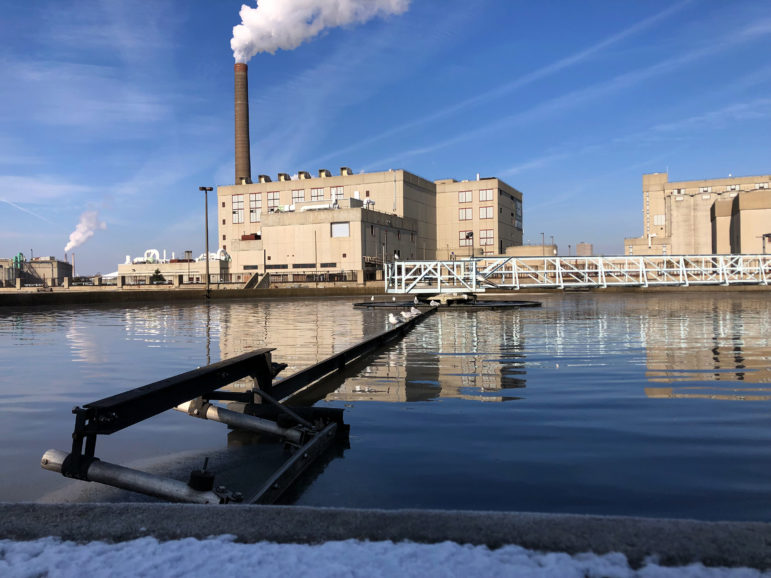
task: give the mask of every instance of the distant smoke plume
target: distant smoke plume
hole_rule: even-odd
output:
[[[243,23],[234,27],[231,45],[236,62],[246,63],[254,55],[261,52],[275,53],[277,49],[292,50],[306,40],[318,35],[322,30],[352,23],[363,23],[377,16],[402,13],[408,8],[410,0],[259,0],[254,8],[242,4],[240,14]]]
[[[80,220],[74,231],[69,235],[69,241],[63,250],[66,252],[80,245],[93,236],[96,230],[103,230],[107,228],[106,223],[99,221],[98,215],[98,211],[86,211],[80,216]]]

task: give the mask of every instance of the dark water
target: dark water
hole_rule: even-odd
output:
[[[771,298],[761,293],[605,294],[539,295],[543,308],[502,311],[448,311],[434,315],[318,404],[345,408],[346,421],[351,425],[351,446],[342,457],[332,460],[295,502],[310,505],[399,508],[410,507],[539,511],[771,521]],[[3,404],[0,499],[11,501],[44,499],[72,482],[39,468],[39,459],[46,448],[66,449],[73,422],[71,407],[261,346],[275,347],[274,360],[290,363],[286,375],[385,329],[386,311],[354,310],[349,299],[325,299],[110,308],[0,310],[0,400]],[[121,465],[186,452],[230,451],[223,426],[171,412],[99,441],[96,455]]]

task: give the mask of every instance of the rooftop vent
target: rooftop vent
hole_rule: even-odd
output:
[[[258,178],[260,183],[267,183],[271,182],[271,178],[267,175],[261,174]]]
[[[318,174],[319,172],[319,177],[331,177],[331,173],[329,170],[325,169],[319,169]]]
[[[353,173],[353,171],[348,167],[341,167],[340,170],[341,175],[346,176],[352,175]]]
[[[291,180],[290,175],[287,173],[278,173],[278,180],[281,181],[287,181]]]
[[[298,177],[301,179],[310,179],[311,177],[309,172],[305,171],[298,171]]]

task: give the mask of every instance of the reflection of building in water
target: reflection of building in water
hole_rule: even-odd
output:
[[[432,400],[439,397],[469,399],[483,401],[504,401],[518,398],[510,395],[501,395],[501,391],[525,387],[525,371],[519,311],[490,311],[468,312],[440,312],[425,321],[397,345],[376,358],[373,363],[353,378],[348,378],[341,387],[325,398],[346,401],[363,400],[396,402]]]
[[[219,338],[220,354],[222,359],[230,358],[255,349],[265,347],[275,348],[272,354],[273,361],[289,364],[279,377],[286,377],[299,370],[312,365],[365,339],[365,325],[360,311],[354,309],[349,303],[331,302],[321,299],[302,301],[266,301],[235,304],[221,310],[219,316],[221,331]]]
[[[647,377],[651,382],[710,381],[742,381],[752,383],[771,383],[771,368],[769,364],[771,353],[770,323],[765,298],[746,297],[741,299],[699,297],[695,299],[658,300],[655,310],[641,319],[647,358]]]
[[[767,401],[771,400],[771,388],[741,388],[719,387],[683,387],[679,388],[645,388],[645,393],[648,398],[668,398],[689,399],[700,398],[705,399],[739,401]]]

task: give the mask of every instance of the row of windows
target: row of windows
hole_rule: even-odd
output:
[[[729,184],[731,185],[726,185],[724,190],[727,192],[737,191],[741,191],[741,185],[737,184]],[[699,193],[713,193],[713,186],[703,186],[699,188]],[[677,189],[672,189],[671,193],[675,195],[686,195],[686,188],[675,188]],[[755,183],[754,186],[755,189],[769,189],[769,182],[764,183]]]
[[[487,207],[480,207],[479,214],[479,219],[492,219],[494,215],[494,207],[489,206]],[[469,220],[473,219],[473,208],[459,208],[459,221]]]
[[[473,201],[473,191],[459,191],[458,196],[459,203],[468,203]],[[479,191],[479,202],[492,201],[493,199],[493,189],[484,189]]]
[[[307,201],[305,189],[293,189],[291,192],[292,203],[297,203]],[[332,200],[340,200],[344,198],[344,187],[340,186],[329,187],[330,193],[329,198]],[[312,188],[310,191],[310,201],[317,201],[325,199],[325,188]],[[271,200],[274,207],[279,205],[280,191],[273,191],[267,192],[268,208],[271,209]],[[262,193],[249,193],[250,201],[260,204],[261,202]],[[238,202],[243,202],[243,194],[232,195],[232,201],[234,204]],[[366,191],[366,197],[369,197],[369,191]],[[221,207],[225,207],[224,200]]]
[[[491,229],[484,229],[479,231],[479,245],[494,245],[494,231]],[[459,233],[459,246],[474,246],[473,232],[461,230]]]

